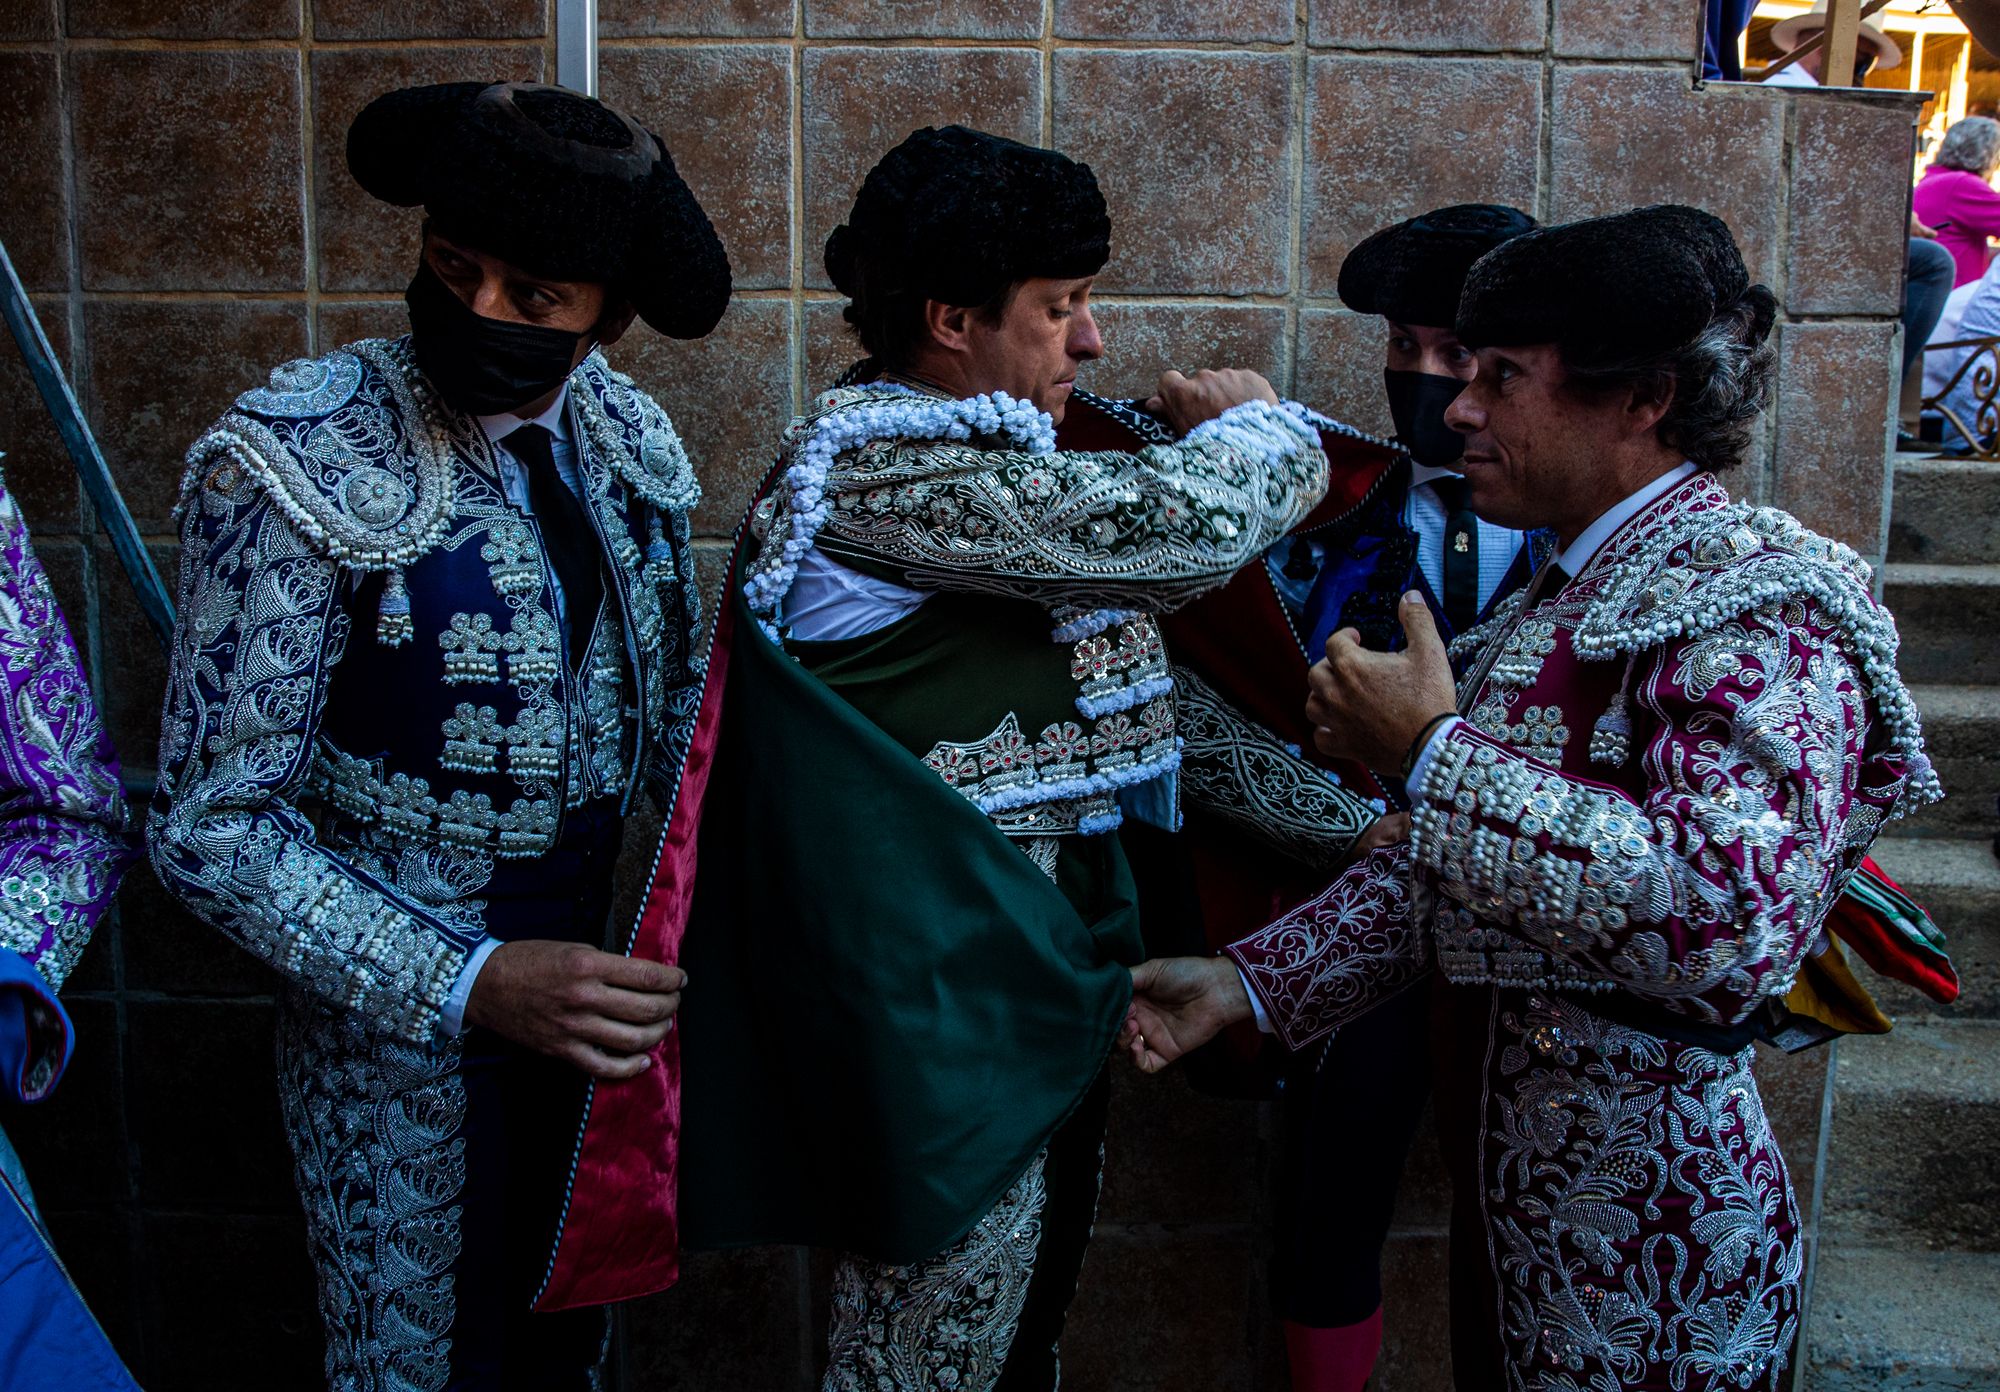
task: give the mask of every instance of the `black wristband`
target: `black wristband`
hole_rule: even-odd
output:
[[[1412,741],[1402,762],[1401,773],[1405,782],[1411,776],[1416,760],[1432,735],[1441,724],[1456,717],[1458,713],[1454,710],[1441,713],[1431,718]]]

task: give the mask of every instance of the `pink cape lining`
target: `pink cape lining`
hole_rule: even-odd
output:
[[[671,1030],[653,1053],[653,1066],[633,1079],[592,1085],[571,1174],[569,1191],[546,1278],[533,1306],[548,1311],[623,1301],[667,1289],[678,1277],[677,1171],[681,1115],[679,1033]],[[642,913],[626,953],[663,963],[677,960],[692,900],[701,809],[718,736],[734,617],[730,603],[719,604],[701,706]]]

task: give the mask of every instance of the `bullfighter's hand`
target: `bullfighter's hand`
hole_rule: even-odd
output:
[[[1358,631],[1344,627],[1328,637],[1325,658],[1310,670],[1307,715],[1315,728],[1314,745],[1328,757],[1351,759],[1377,771],[1399,769],[1412,742],[1435,718],[1455,710],[1454,681],[1445,647],[1421,595],[1413,591],[1404,594],[1399,611],[1408,646],[1399,653],[1378,653],[1362,648]]]
[[[1134,1000],[1118,1042],[1141,1072],[1155,1073],[1212,1038],[1227,1026],[1252,1015],[1249,997],[1234,962],[1226,957],[1153,958],[1132,969]]]
[[[1145,403],[1147,411],[1164,417],[1178,434],[1184,435],[1200,423],[1218,417],[1234,406],[1255,400],[1278,404],[1278,396],[1265,378],[1248,369],[1202,369],[1188,376],[1170,369],[1160,377],[1155,394]]]
[[[593,1077],[609,1080],[633,1077],[651,1066],[651,1052],[666,1036],[688,977],[677,967],[556,940],[521,940],[503,943],[489,955],[475,979],[465,1010],[466,1023],[487,1028],[531,1049],[568,1061]]]

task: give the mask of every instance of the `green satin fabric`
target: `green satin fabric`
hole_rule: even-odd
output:
[[[797,1243],[834,1247],[898,1265],[918,1261],[957,1241],[1017,1177],[1097,1077],[1129,1005],[1128,964],[1141,956],[1133,882],[1115,836],[1070,837],[1062,889],[906,748],[762,634],[731,584],[740,632],[731,655],[724,723],[704,815],[694,904],[682,959],[691,979],[679,1018],[684,1064],[680,1213],[688,1247]]]

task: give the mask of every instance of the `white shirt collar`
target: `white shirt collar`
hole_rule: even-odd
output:
[[[477,421],[491,443],[498,447],[507,435],[527,424],[539,424],[557,441],[567,441],[566,408],[568,384],[566,379],[549,407],[535,417],[527,418],[511,412],[477,416]]]
[[[1411,463],[1411,488],[1427,485],[1440,477],[1462,477],[1460,471],[1455,468],[1430,466],[1417,461],[1412,458]]]
[[[1558,557],[1558,563],[1566,574],[1574,578],[1615,532],[1642,509],[1681,483],[1696,471],[1696,465],[1688,461],[1652,480],[1600,515]]]

